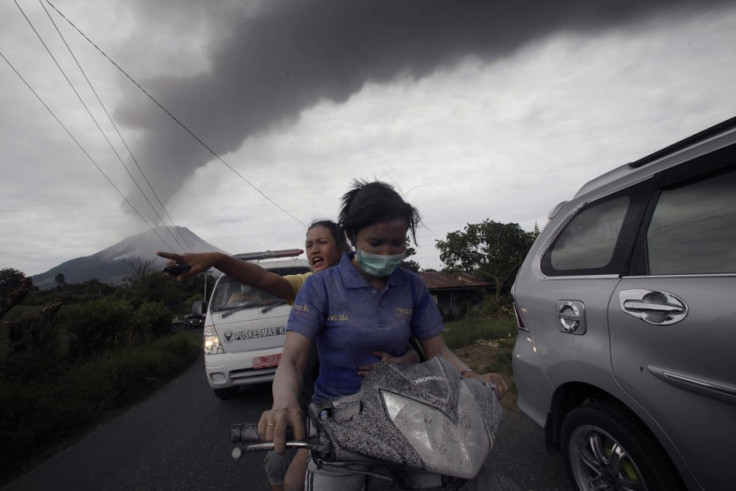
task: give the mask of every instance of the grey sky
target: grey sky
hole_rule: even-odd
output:
[[[340,197],[354,178],[380,178],[394,184],[424,216],[417,260],[425,267],[440,267],[434,240],[484,219],[543,226],[547,211],[592,177],[734,115],[736,96],[730,85],[736,74],[736,7],[726,2],[565,2],[563,8],[554,2],[321,0],[252,2],[106,1],[59,0],[51,2],[228,164],[224,165],[174,123],[48,6],[49,12],[103,99],[147,178],[177,225],[186,226],[214,245],[231,252],[299,246],[303,238],[304,225],[316,217],[335,218]],[[0,265],[36,274],[71,258],[89,255],[147,227],[138,212],[154,223],[153,213],[137,187],[149,190],[108,122],[101,125],[138,181],[135,186],[47,54],[13,2],[0,5],[1,51],[57,114],[136,209],[132,209],[1,59],[0,76],[3,84],[0,138],[5,154],[2,161]],[[101,113],[38,2],[18,1],[96,113]]]

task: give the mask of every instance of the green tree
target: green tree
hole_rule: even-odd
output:
[[[32,280],[26,277],[24,273],[11,268],[0,269],[0,319],[16,305],[20,303],[32,288]]]
[[[450,270],[466,272],[486,281],[494,283],[496,300],[500,299],[503,289],[515,275],[539,232],[526,232],[516,223],[501,223],[486,219],[480,224],[467,224],[463,231],[448,232],[446,241],[437,241],[436,246],[440,251],[440,259]]]
[[[407,238],[407,247],[404,259],[400,265],[400,267],[415,272],[415,273],[420,271],[421,267],[417,262],[408,258],[415,255],[416,251],[410,244]]]
[[[149,341],[163,336],[171,331],[171,321],[174,315],[172,311],[165,307],[162,301],[147,301],[140,306],[135,313],[131,329],[131,334],[132,338],[128,344],[139,344],[144,341]]]
[[[153,269],[150,262],[142,262],[137,266],[133,265],[134,273],[124,279],[123,284],[117,288],[116,297],[125,299],[135,310],[147,301],[161,301],[170,309],[175,310],[190,294],[184,291],[186,285],[173,280],[157,270]]]
[[[123,299],[136,310],[146,302],[162,302],[166,308],[178,315],[191,312],[191,303],[189,299],[198,294],[202,294],[205,280],[204,275],[200,274],[186,282],[179,282],[169,277],[157,269],[153,268],[151,262],[140,262],[137,266],[133,265],[134,273],[124,279],[123,284],[118,287],[115,292],[116,298]],[[208,280],[209,292],[214,280],[211,276]]]
[[[61,286],[65,284],[65,276],[63,273],[59,272],[54,278],[57,285]]]
[[[107,350],[125,346],[127,333],[134,315],[134,310],[124,301],[108,297],[83,303],[68,306],[62,312],[62,326],[72,334],[75,340],[72,347],[72,354],[75,358],[84,359],[90,358]]]

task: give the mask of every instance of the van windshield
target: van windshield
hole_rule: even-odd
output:
[[[272,306],[276,304],[284,303],[284,300],[272,294],[251,286],[242,283],[224,274],[217,285],[212,298],[211,305],[214,312],[221,312],[239,310],[250,308],[259,308]],[[281,275],[300,274],[310,271],[307,267],[289,267],[287,268],[278,268],[269,270]]]

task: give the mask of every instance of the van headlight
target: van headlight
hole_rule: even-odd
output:
[[[203,329],[204,349],[205,354],[219,354],[224,353],[222,346],[215,330],[214,326],[210,325],[211,326],[207,326]]]

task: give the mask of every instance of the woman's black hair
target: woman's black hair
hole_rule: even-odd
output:
[[[320,226],[328,229],[337,246],[338,250],[342,249],[346,250],[350,248],[347,242],[344,231],[341,226],[331,220],[323,219],[316,219],[308,226],[307,233],[315,227]]]
[[[413,240],[416,245],[416,229],[421,220],[418,211],[408,203],[388,184],[378,181],[368,182],[361,180],[355,180],[351,189],[343,195],[338,223],[353,243],[359,231],[366,227],[376,223],[400,219],[404,219],[412,235]]]

